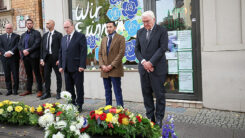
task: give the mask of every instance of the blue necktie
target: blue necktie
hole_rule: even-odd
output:
[[[114,34],[109,35],[109,41],[107,47],[107,57],[109,52],[109,51],[112,40],[112,36]]]
[[[72,35],[68,35],[67,44],[67,48],[68,48],[70,41],[70,36]]]

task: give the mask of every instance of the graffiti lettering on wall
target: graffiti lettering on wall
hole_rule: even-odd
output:
[[[134,50],[135,46],[135,39],[137,31],[143,24],[141,20],[142,8],[138,0],[94,0],[90,1],[87,1],[87,3],[83,2],[75,7],[73,11],[73,19],[77,21],[76,26],[76,30],[84,33],[87,37],[88,54],[93,53],[93,49],[95,51],[94,56],[98,61],[98,52],[101,42],[103,35],[107,35],[106,28],[106,22],[111,21],[115,21],[117,25],[117,32],[125,37],[126,43],[126,48],[125,55],[123,59],[123,64],[127,61],[134,62],[138,62],[135,56]]]

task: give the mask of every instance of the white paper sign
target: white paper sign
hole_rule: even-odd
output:
[[[178,31],[178,49],[191,49],[192,47],[192,40],[191,36],[192,38],[191,34],[191,30],[181,30],[183,31]]]
[[[178,65],[177,60],[168,60],[168,74],[178,74]]]
[[[192,70],[192,51],[184,51],[180,52],[179,50],[178,54],[179,68],[179,70]]]
[[[167,60],[172,59],[177,59],[177,52],[165,52],[165,55]]]
[[[193,93],[193,72],[179,72],[179,92],[188,92]]]

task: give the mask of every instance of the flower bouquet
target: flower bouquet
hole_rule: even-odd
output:
[[[168,116],[162,127],[162,138],[177,138],[177,136],[174,130],[175,126],[174,128],[174,123],[173,116],[169,115]]]
[[[40,110],[36,112],[40,113],[42,112],[45,113],[41,116],[40,116],[38,121],[40,126],[45,128],[45,138],[57,138],[55,137],[63,138],[61,137],[70,138],[85,138],[90,136],[88,135],[84,132],[88,126],[88,122],[86,118],[79,116],[79,111],[78,113],[77,107],[72,104],[70,104],[71,96],[69,92],[61,92],[61,97],[65,99],[68,103],[69,104],[46,104],[40,107],[39,106]],[[41,107],[42,107],[43,110],[41,112]]]
[[[140,136],[141,137],[159,138],[161,136],[161,132],[159,126],[155,124],[148,119],[143,117],[139,114],[136,115],[128,110],[121,107],[113,107],[109,105],[108,106],[102,107],[97,110],[91,111],[89,115],[88,116],[89,128],[85,131],[92,135],[115,135],[127,138],[136,137]]]
[[[37,124],[37,116],[32,112],[31,107],[20,102],[16,102],[7,100],[3,100],[5,101],[0,102],[0,122],[10,123],[22,125],[27,124],[33,125]]]

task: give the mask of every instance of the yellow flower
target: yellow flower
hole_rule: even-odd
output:
[[[27,112],[28,112],[28,108],[24,108],[24,111]]]
[[[35,112],[35,108],[33,107],[32,107],[29,109],[31,113]]]
[[[13,111],[13,107],[12,106],[8,106],[7,110],[8,112],[12,112]]]
[[[42,107],[39,105],[37,108],[37,112],[42,112]]]
[[[16,112],[21,112],[23,109],[24,108],[20,106],[16,106],[15,109]]]
[[[9,105],[12,105],[13,102],[11,101],[9,101]]]
[[[151,127],[153,128],[154,126],[154,122],[150,122]]]
[[[142,119],[142,115],[140,114],[137,115]]]
[[[56,102],[55,105],[59,105],[61,103]]]
[[[107,113],[106,118],[106,122],[111,122],[113,117],[113,114],[109,113]]]
[[[50,108],[50,111],[53,115],[55,112],[55,108]]]
[[[103,113],[103,111],[99,110],[95,110],[95,114],[98,114],[99,115]]]
[[[45,106],[46,109],[49,109],[53,107],[53,105],[48,103],[46,103]]]
[[[123,110],[121,109],[116,109],[116,112],[117,114],[121,112]]]
[[[5,111],[2,109],[0,109],[0,115]]]
[[[1,101],[0,103],[0,107],[2,107],[4,105]]]
[[[9,100],[4,100],[3,103],[5,104],[9,104]]]
[[[129,119],[126,117],[125,116],[122,120],[122,124],[127,125],[129,124]]]
[[[111,105],[107,105],[104,109],[105,110],[111,109],[113,107]]]

